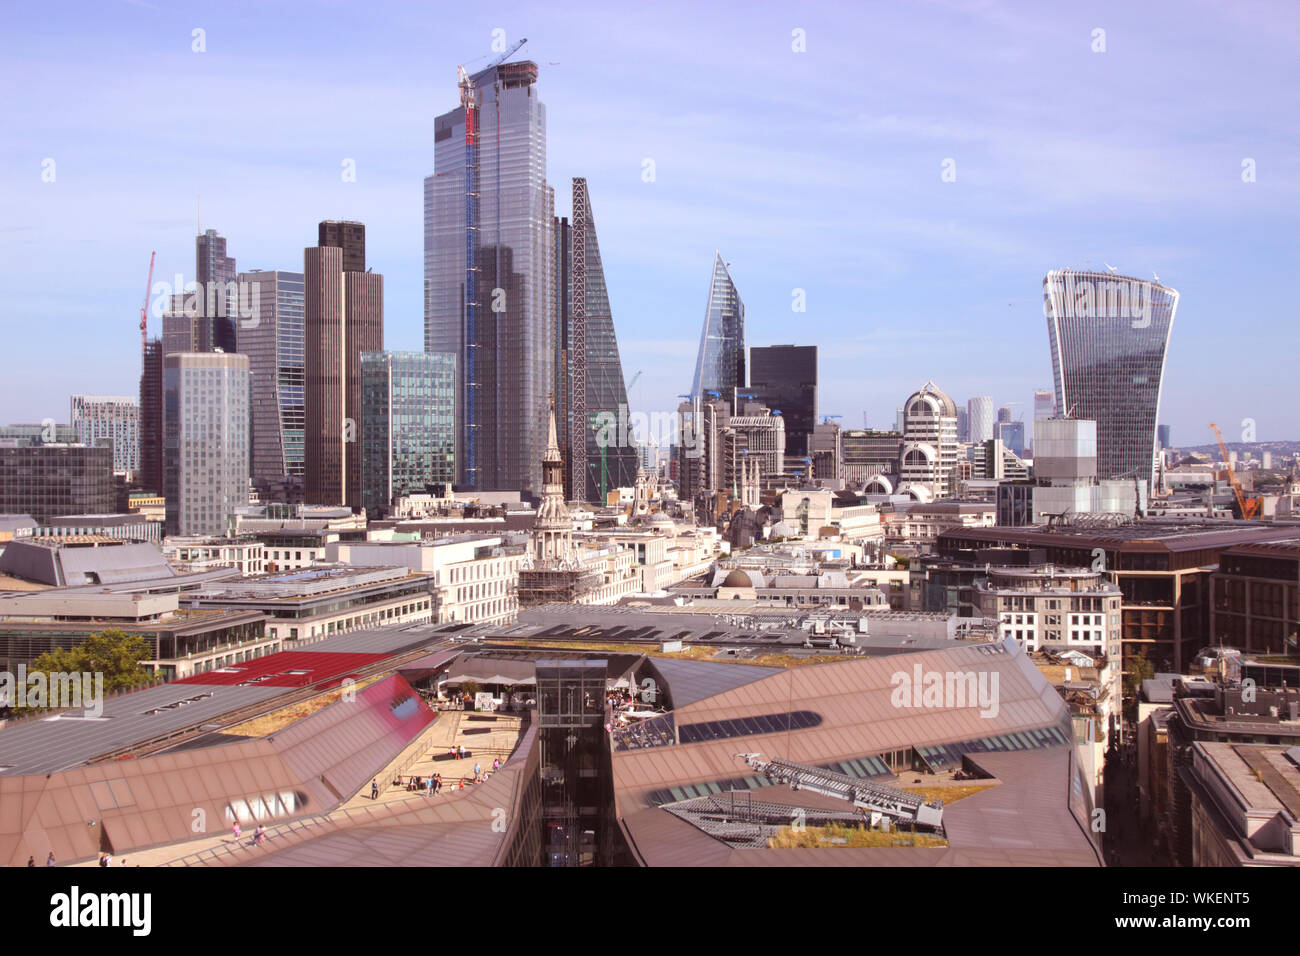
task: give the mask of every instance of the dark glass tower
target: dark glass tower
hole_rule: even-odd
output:
[[[211,228],[196,237],[196,274],[201,290],[199,320],[196,324],[196,339],[194,346],[196,351],[209,352],[218,348],[227,353],[236,351],[236,326],[239,304],[235,259],[226,255],[226,239]]]
[[[554,195],[546,180],[546,112],[536,93],[537,65],[523,61],[502,64],[463,78],[460,107],[435,118],[434,175],[425,179],[425,352],[450,352],[457,356],[459,431],[456,457],[460,483],[475,490],[541,490],[540,463],[546,449],[548,397],[555,387],[555,300]]]
[[[745,353],[744,307],[725,263],[716,251],[705,318],[691,392],[705,400],[709,391],[720,392],[724,398],[729,398],[732,390],[746,384]]]
[[[351,221],[324,221],[318,225],[318,246],[323,247],[335,247],[343,250],[343,272],[365,272],[365,227],[363,223]]]
[[[778,345],[766,347],[755,347],[750,350],[750,386],[747,392],[753,394],[755,400],[773,410],[779,410],[784,420],[787,458],[809,456],[808,443],[817,417],[817,346]]]
[[[557,325],[563,345],[558,393],[564,397],[559,407],[569,435],[563,445],[568,449],[585,449],[583,456],[570,454],[566,490],[570,499],[588,501],[600,499],[602,488],[631,487],[636,481],[637,459],[626,424],[629,415],[625,384],[586,180],[573,179],[572,226],[560,220],[557,226],[561,249],[558,272]]]
[[[1179,297],[1179,293],[1156,282],[1111,274],[1067,269],[1050,271],[1044,279],[1044,305],[1052,356],[1056,408],[1061,416],[1097,421],[1097,467],[1099,477],[1137,477],[1153,488],[1157,425],[1166,353]]]
[[[140,382],[140,462],[139,487],[160,496],[163,492],[164,470],[164,431],[163,414],[164,394],[163,371],[163,342],[156,337],[146,343],[142,358],[142,372]]]

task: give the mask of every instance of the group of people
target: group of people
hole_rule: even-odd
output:
[[[254,832],[254,837],[252,844],[256,846],[260,846],[264,845],[266,837],[266,826],[259,823]],[[239,842],[242,831],[239,821],[235,821],[232,827],[232,832],[235,843]]]
[[[47,867],[51,867],[55,866],[55,855],[51,849],[47,857],[46,864]],[[29,856],[26,866],[35,868],[37,866],[34,855]]]
[[[427,777],[415,775],[408,777],[404,785],[401,775],[397,775],[394,782],[395,786],[404,786],[407,791],[414,792],[424,791],[426,795],[436,794],[442,790],[443,782],[440,774],[434,774]]]
[[[423,792],[426,796],[436,794],[442,791],[444,786],[440,772],[428,776],[412,775],[404,778],[398,773],[393,782],[393,786],[402,787],[409,792]],[[498,758],[493,759],[490,772],[480,764],[476,762],[473,768],[471,783],[485,783],[491,772],[496,772],[502,766],[502,761]],[[469,754],[461,744],[460,746],[449,748],[449,756],[453,759],[463,759]],[[371,799],[378,799],[380,788],[377,778],[373,778],[371,788]],[[466,780],[462,779],[451,785],[451,789],[464,789]]]
[[[113,860],[111,855],[107,853],[102,853],[97,864],[101,867],[110,867],[114,865]],[[54,866],[52,851],[47,859],[47,866]],[[126,858],[124,857],[118,861],[118,866],[126,866]],[[30,860],[28,866],[35,866],[34,861]]]

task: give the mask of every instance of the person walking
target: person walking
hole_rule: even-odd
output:
[[[52,849],[47,856],[46,865],[48,867],[52,867],[56,865],[55,856]]]
[[[377,782],[377,778],[372,780],[371,796],[373,800],[377,799],[379,794],[379,787]]]
[[[241,834],[241,827],[237,819],[232,826],[232,833],[234,841],[238,844]]]
[[[36,866],[34,855],[30,855],[26,865],[31,868],[35,868]]]
[[[265,839],[266,829],[264,825],[260,824],[256,827],[254,843],[256,846],[260,846],[264,845]]]

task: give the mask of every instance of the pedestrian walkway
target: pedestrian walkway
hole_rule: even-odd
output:
[[[494,757],[504,762],[521,737],[522,717],[513,714],[485,715],[456,711],[442,713],[431,734],[427,734],[425,751],[408,765],[395,760],[378,779],[380,789],[378,800],[372,800],[370,783],[344,805],[344,809],[426,796],[405,789],[405,783],[412,776],[423,778],[436,774],[441,774],[444,792],[463,781],[469,786],[472,782],[475,763],[490,773]],[[464,759],[446,759],[449,749],[462,745],[471,755]],[[402,785],[394,781],[400,773]]]
[[[259,847],[254,845],[256,824],[244,827],[237,842],[230,829],[185,843],[126,853],[127,866],[149,866],[176,865],[186,858],[209,852],[228,852],[260,854],[274,851],[276,831],[305,827],[348,810],[404,801],[438,800],[462,780],[470,787],[476,762],[490,773],[493,759],[506,760],[522,736],[523,718],[519,714],[479,715],[470,712],[448,711],[440,714],[438,720],[412,745],[396,756],[377,776],[380,788],[378,800],[372,800],[370,781],[340,807],[311,820],[268,825],[264,844]],[[412,775],[424,777],[437,773],[442,775],[443,794],[433,796],[409,791],[393,783],[400,772],[403,782]],[[463,760],[440,759],[452,746],[464,746],[471,755]],[[98,866],[97,859],[73,865],[80,866]]]

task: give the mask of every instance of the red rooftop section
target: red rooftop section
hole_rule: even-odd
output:
[[[346,678],[369,665],[389,659],[391,655],[379,653],[341,653],[290,651],[272,654],[201,673],[176,682],[185,684],[239,686],[301,687],[328,681],[322,688],[337,686]]]

